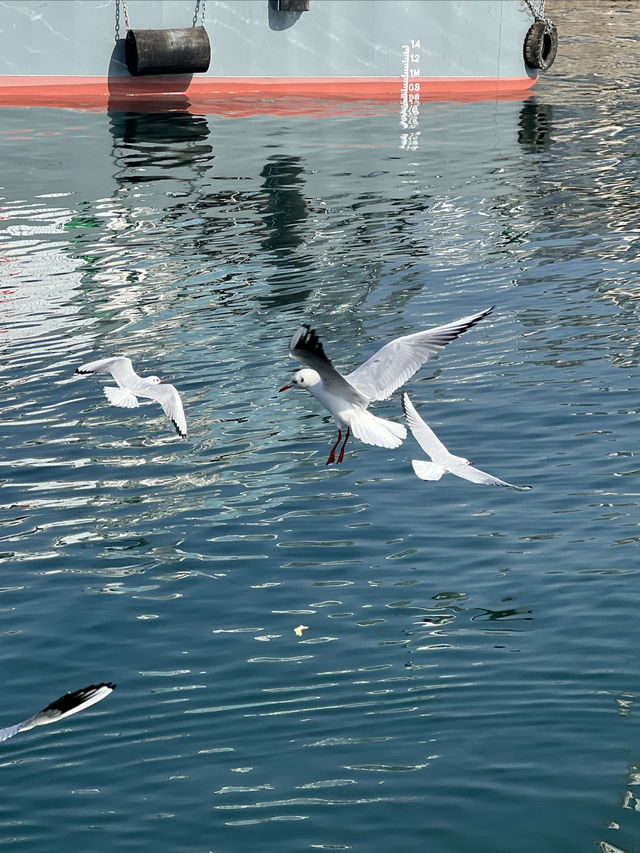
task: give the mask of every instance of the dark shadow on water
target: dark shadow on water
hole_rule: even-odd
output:
[[[262,186],[266,194],[264,220],[271,234],[261,243],[264,249],[274,251],[279,254],[287,254],[303,242],[304,236],[295,226],[309,217],[309,205],[300,189],[304,184],[303,176],[305,168],[302,158],[296,156],[274,155],[265,165],[259,175],[264,179]]]
[[[305,162],[300,156],[284,155],[274,155],[268,159],[261,171],[263,193],[261,197],[262,218],[267,232],[261,244],[274,270],[268,277],[270,292],[262,301],[271,308],[304,301],[311,294],[311,288],[294,285],[293,279],[298,277],[298,272],[310,267],[314,261],[311,255],[298,251],[305,241],[306,233],[301,226],[308,219],[310,212],[310,202],[303,192],[304,184]],[[291,278],[287,274],[287,269],[292,273]]]
[[[117,182],[139,183],[170,178],[177,180],[192,180],[208,168],[213,160],[213,147],[208,140],[210,132],[207,120],[203,117],[184,111],[174,110],[165,112],[125,111],[110,109],[108,113],[113,141],[113,155],[118,168],[114,176]]]
[[[553,141],[551,137],[553,117],[553,110],[550,104],[540,104],[536,98],[532,98],[523,103],[518,122],[518,141],[527,153],[537,153],[548,149]]]

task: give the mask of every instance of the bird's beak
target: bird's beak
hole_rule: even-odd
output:
[[[279,389],[279,393],[281,392],[289,389],[293,387],[292,386],[291,384],[288,384]]]

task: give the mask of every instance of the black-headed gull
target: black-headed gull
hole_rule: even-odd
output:
[[[25,721],[0,730],[0,742],[12,737],[18,733],[42,725],[58,721],[65,717],[72,715],[104,699],[115,689],[115,685],[110,682],[104,682],[99,684],[89,686],[63,696],[54,701]]]
[[[331,412],[338,425],[338,438],[332,449],[326,464],[343,462],[345,447],[350,434],[367,444],[390,448],[398,447],[407,436],[405,426],[378,417],[366,411],[371,402],[387,398],[416,372],[424,362],[491,312],[494,306],[483,311],[435,328],[400,337],[389,342],[353,372],[344,376],[337,371],[325,353],[315,331],[305,323],[294,334],[290,344],[290,354],[307,366],[296,372],[291,383],[282,387],[280,391],[295,388],[308,390]],[[346,433],[337,461],[335,453],[342,439],[343,428]]]
[[[472,462],[462,457],[456,456],[449,452],[444,445],[417,412],[410,400],[407,392],[402,393],[402,405],[409,426],[414,437],[420,446],[432,461],[412,460],[412,464],[415,474],[422,480],[439,480],[444,474],[449,473],[472,482],[487,485],[493,485],[514,488],[520,490],[529,490],[531,486],[519,486],[508,483],[474,467]]]
[[[123,355],[101,359],[84,364],[76,369],[76,374],[110,373],[118,386],[104,386],[104,393],[111,404],[122,407],[130,408],[139,407],[137,397],[149,398],[160,403],[164,412],[172,422],[178,434],[183,438],[187,438],[187,424],[180,395],[174,386],[165,382],[156,376],[141,377],[134,371],[131,360]]]

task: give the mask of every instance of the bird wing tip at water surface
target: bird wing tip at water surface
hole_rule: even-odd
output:
[[[116,685],[111,682],[100,682],[63,695],[49,704],[34,715],[28,722],[38,725],[68,716],[94,704],[107,696],[114,690]]]
[[[50,703],[27,720],[15,725],[0,730],[0,742],[9,739],[20,732],[25,731],[40,725],[51,723],[76,713],[104,699],[115,689],[116,685],[109,681],[90,685],[73,692],[67,693]]]

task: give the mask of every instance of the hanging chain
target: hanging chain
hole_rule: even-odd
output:
[[[548,18],[544,16],[544,10],[545,0],[540,0],[539,8],[537,11],[530,0],[523,0],[533,16],[536,22],[541,21],[545,23],[545,34],[550,32],[551,28],[553,25],[552,21]]]
[[[545,0],[541,0],[539,10],[535,9],[531,0],[524,0],[525,4],[529,9],[533,16],[536,22],[538,21],[545,20],[544,15],[544,6]]]
[[[206,0],[196,0],[192,25],[194,27],[197,25],[198,15],[201,10],[202,22],[202,26],[205,27],[205,8]]]
[[[129,18],[128,11],[127,0],[122,0],[122,4],[124,12],[125,26],[126,32],[129,32],[130,28]]]
[[[195,27],[197,24],[199,14],[201,14],[202,22],[202,26],[205,26],[205,12],[206,0],[196,0],[193,21],[192,25]],[[124,13],[125,26],[127,33],[130,29],[130,26],[128,10],[127,0],[121,0]],[[120,0],[116,0],[116,32],[119,27],[119,20]]]

